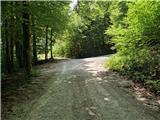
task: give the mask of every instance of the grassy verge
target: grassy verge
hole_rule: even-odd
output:
[[[115,71],[124,76],[128,78],[129,79],[133,80],[133,82],[142,84],[144,87],[148,88],[157,95],[160,95],[160,82],[159,69],[160,68],[155,65],[154,64],[145,62],[145,64],[140,63],[140,62],[135,63],[136,60],[126,59],[126,56],[123,57],[114,55],[109,59],[107,59],[104,65],[107,68],[113,71]]]

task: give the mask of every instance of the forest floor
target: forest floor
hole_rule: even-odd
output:
[[[154,96],[151,92],[146,92],[144,88],[133,83],[131,81],[124,78],[116,73],[103,68],[103,64],[108,56],[104,56],[100,57],[96,57],[83,59],[71,59],[63,61],[56,63],[48,63],[41,65],[35,67],[40,75],[34,77],[27,83],[18,88],[12,92],[8,92],[2,93],[2,119],[5,120],[159,120],[160,118],[160,98]]]

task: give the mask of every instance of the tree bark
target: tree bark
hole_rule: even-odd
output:
[[[15,3],[17,8],[16,9],[16,29],[17,27],[16,31],[16,35],[17,39],[15,40],[16,54],[16,60],[19,67],[21,68],[25,67],[24,66],[23,60],[24,62],[23,58],[24,60],[23,51],[23,43],[22,38],[23,40],[22,31],[22,23],[20,19],[22,18],[22,15],[18,13],[19,9],[18,8],[22,6],[22,3],[21,2],[17,2]]]
[[[11,30],[10,35],[10,52],[11,64],[10,65],[12,66],[10,66],[12,69],[13,71],[14,66],[14,62],[13,64],[14,58],[14,36],[15,38],[14,34],[15,30],[14,32],[14,17],[13,13],[14,15],[13,11],[14,12],[13,8],[14,6],[14,2],[11,2],[12,7],[11,10],[11,14],[10,27],[10,32]]]
[[[7,64],[8,64],[7,70],[9,73],[13,72],[14,66],[13,67],[14,62],[13,64],[14,60],[14,48],[13,50],[14,46],[14,2],[12,2],[10,3],[11,7],[10,11],[11,13],[9,20],[8,18],[8,23],[6,24],[8,24],[6,28],[7,31],[11,31],[7,33],[8,35],[8,37],[6,37],[7,42],[6,46],[7,48],[5,49],[9,49],[5,52],[7,52],[7,59],[9,59]]]
[[[34,31],[35,24],[35,20],[33,15],[32,17],[32,26],[33,40],[33,63],[36,64],[38,59],[37,58],[37,51],[36,40],[35,29]]]
[[[5,44],[6,42],[5,49],[6,57],[5,58],[6,64],[5,62],[6,66],[6,71],[7,73],[11,73],[11,69],[13,68],[10,68],[11,64],[10,50],[10,42],[8,36],[9,36],[8,31],[8,22],[6,18],[5,23],[5,42],[6,40]]]
[[[10,50],[10,55],[11,61],[10,68],[12,72],[14,68],[14,44],[13,31],[12,32],[11,37]]]
[[[23,50],[24,54],[24,63],[25,73],[28,75],[30,75],[32,66],[31,59],[31,36],[30,31],[31,33],[30,28],[30,19],[29,6],[29,2],[27,1],[23,1],[23,38],[24,52]]]
[[[46,27],[46,37],[45,50],[45,59],[47,62],[48,56],[48,24]]]
[[[23,65],[23,51],[22,53],[23,49],[22,44],[20,41],[16,41],[15,46],[16,44],[16,56],[17,62],[20,68],[21,68],[25,67]]]
[[[53,41],[52,39],[53,35],[53,30],[51,28],[51,32],[50,41],[51,42],[50,45],[51,57],[52,60],[53,58],[53,53],[52,49]]]

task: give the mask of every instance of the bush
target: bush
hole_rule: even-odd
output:
[[[154,84],[152,84],[156,89],[156,90],[160,88],[159,83],[156,81],[159,81],[160,77],[160,36],[159,38],[160,32],[160,2],[156,1],[138,1],[134,2],[125,2],[126,4],[121,4],[121,2],[115,4],[113,1],[113,5],[110,6],[110,15],[112,21],[112,25],[110,27],[105,33],[112,36],[112,41],[115,45],[116,48],[118,52],[106,63],[109,67],[110,69],[118,71],[133,78],[138,81],[142,82],[146,82],[148,79],[154,81]],[[126,8],[127,4],[128,11],[127,12],[122,9],[122,8]],[[114,7],[115,9],[112,8]]]

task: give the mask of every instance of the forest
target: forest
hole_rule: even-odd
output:
[[[148,84],[153,84],[158,89],[160,73],[160,37],[159,39],[160,31],[160,11],[160,3],[157,1],[147,1],[129,2],[125,1],[119,2],[112,2],[106,1],[96,2],[79,2],[75,8],[68,8],[70,2],[52,2],[50,1],[46,2],[23,2],[2,2],[2,25],[1,58],[2,74],[16,72],[23,69],[25,73],[29,74],[31,73],[32,65],[36,65],[39,61],[44,60],[53,59],[53,56],[60,56],[74,58],[81,58],[108,54],[117,52],[107,63],[111,69],[121,72]],[[76,9],[73,11],[70,9]]]
[[[24,77],[24,81],[27,79],[32,79],[36,73],[35,67],[52,62],[50,63],[56,64],[57,59],[61,58],[66,59],[83,59],[91,57],[110,55],[109,59],[106,59],[103,65],[105,68],[129,79],[136,83],[139,83],[152,91],[159,96],[160,94],[160,0],[155,0],[151,1],[147,0],[130,0],[123,1],[119,0],[115,1],[108,0],[102,1],[94,0],[96,1],[82,1],[75,0],[71,1],[1,1],[1,71],[2,93],[6,86],[5,84],[9,77],[11,75],[16,77],[20,72]]]

